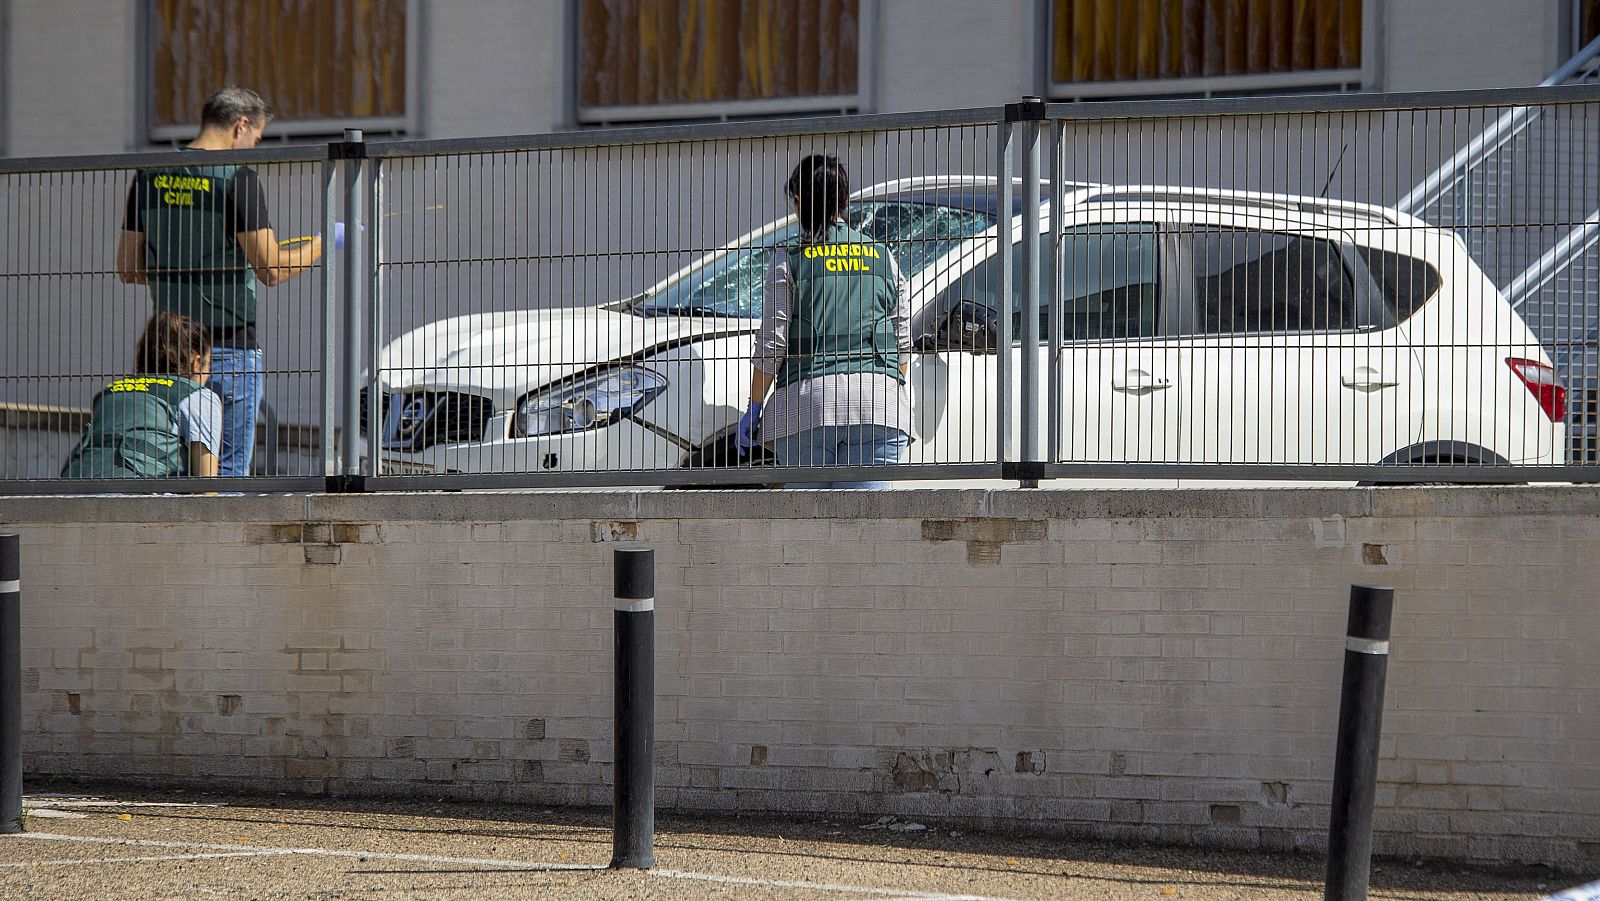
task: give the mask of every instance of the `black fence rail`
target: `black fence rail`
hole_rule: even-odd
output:
[[[325,147],[181,153],[0,161],[0,312],[11,326],[0,340],[0,492],[825,484],[913,480],[1322,481],[1345,482],[1593,480],[1599,472],[1594,324],[1600,319],[1592,246],[1570,238],[1600,206],[1600,87],[1579,85],[1518,90],[1062,104],[1028,100],[998,108],[434,141],[361,142],[359,132]],[[187,390],[199,372],[151,371],[135,348],[156,309],[192,313],[212,327],[206,397]],[[798,162],[816,153],[833,157],[849,177],[839,236],[802,235],[786,185]],[[812,266],[852,286],[842,316],[872,339],[829,351],[816,343]],[[1440,173],[1506,121],[1532,122],[1498,147],[1493,181]],[[865,425],[871,456],[821,454],[821,426]],[[127,412],[128,379],[167,378],[171,404]],[[82,465],[85,444],[107,443],[144,468]],[[293,264],[271,266],[241,251],[263,231]],[[755,440],[739,441],[753,387],[766,403]],[[215,452],[220,476],[199,477],[187,448],[197,443]]]

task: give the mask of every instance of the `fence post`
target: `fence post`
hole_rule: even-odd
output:
[[[1045,107],[1043,100],[1037,97],[1024,97],[1011,113],[1020,123],[1022,166],[1020,309],[1021,319],[1020,378],[1020,461],[1025,464],[1041,463],[1039,441],[1040,333],[1039,326],[1040,296],[1040,136]],[[1038,487],[1037,467],[1025,467],[1020,474],[1022,487]]]
[[[20,536],[16,534],[0,534],[0,835],[22,832],[21,693],[20,558]]]
[[[337,441],[339,384],[335,337],[338,322],[337,253],[329,253],[325,243],[321,263],[320,286],[322,293],[322,324],[320,349],[322,358],[321,439],[324,477],[330,479],[342,473],[338,460],[340,445]],[[322,163],[321,231],[324,236],[332,235],[335,229],[336,185],[337,166],[331,156]]]
[[[1044,247],[1050,262],[1045,269],[1053,275],[1047,288],[1041,286],[1041,292],[1048,304],[1048,327],[1049,365],[1046,373],[1048,418],[1047,423],[1047,463],[1058,463],[1062,457],[1064,371],[1064,304],[1063,275],[1066,269],[1062,256],[1064,219],[1061,200],[1065,194],[1064,184],[1066,167],[1065,141],[1066,137],[1064,122],[1056,119],[1052,124],[1050,187],[1050,239]]]
[[[361,234],[363,168],[365,149],[361,129],[346,129],[341,149],[344,162],[344,213],[345,217],[343,289],[344,317],[342,382],[344,390],[342,416],[342,474],[348,478],[361,474],[359,454],[360,440],[360,399],[363,333],[362,329],[364,274]],[[382,397],[370,397],[369,404],[381,405]],[[368,442],[382,440],[380,435],[371,435]]]
[[[996,287],[1002,305],[1008,304],[1012,289],[1013,261],[1011,250],[1015,229],[1012,145],[1014,127],[1008,104],[1004,118],[997,126],[996,172],[997,217],[995,257],[999,264],[999,283]],[[996,462],[1004,467],[1012,458],[1010,427],[1012,413],[1011,318],[1009,309],[995,310],[999,333],[996,339],[997,366],[995,416],[996,440]]]
[[[1372,841],[1372,823],[1394,590],[1353,584],[1350,595],[1329,832],[1329,844],[1325,888],[1325,901],[1358,901],[1367,897]]]
[[[654,704],[654,553],[653,549],[617,549],[614,553],[614,728],[615,763],[613,824],[614,830],[612,868],[649,868],[653,866],[654,801],[653,742]]]
[[[382,173],[381,159],[369,159],[367,166],[367,200],[366,221],[370,234],[369,252],[367,257],[368,303],[367,329],[368,333],[367,389],[370,399],[367,417],[368,453],[365,471],[368,476],[380,476],[385,412],[377,399],[382,397],[379,361],[382,348],[383,324],[381,251]]]

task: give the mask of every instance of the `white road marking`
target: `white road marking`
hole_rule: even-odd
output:
[[[446,863],[490,867],[549,870],[602,870],[605,866],[574,864],[558,864],[527,861],[454,857],[370,851],[347,851],[307,848],[260,847],[251,850],[284,854],[431,863]],[[194,842],[110,838],[43,833],[25,832],[14,835],[19,838],[55,841],[82,842],[97,844],[171,848],[202,848],[212,850],[232,851],[243,850],[240,845],[229,845]]]
[[[220,803],[175,802],[132,802],[74,797],[68,797],[44,795],[36,796],[24,796],[24,802],[42,802],[43,806],[55,808],[74,807],[108,808],[113,807],[141,808],[145,807],[178,808],[196,807],[201,808],[214,808],[228,806]]]
[[[275,850],[220,852],[196,854],[80,859],[45,860],[40,861],[0,863],[0,868],[20,868],[48,866],[84,865],[114,863],[134,863],[199,860],[243,857],[284,856],[290,852]]]
[[[309,848],[289,848],[267,847],[243,849],[239,846],[193,842],[111,838],[30,832],[18,833],[15,838],[111,845],[169,848],[199,848],[216,851],[241,852],[237,856],[299,855],[382,860],[545,871],[592,871],[608,869],[599,865],[564,864],[519,860],[469,858],[370,851],[346,851]],[[968,894],[954,895],[941,893],[793,880],[776,880],[718,875],[666,869],[635,871],[650,877],[778,888],[791,888],[859,895],[895,901],[1014,901],[1006,898]]]

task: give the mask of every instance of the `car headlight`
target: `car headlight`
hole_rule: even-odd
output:
[[[519,402],[515,430],[518,438],[578,431],[609,425],[632,414],[662,392],[669,384],[663,376],[643,368],[629,366],[606,371],[529,394]]]

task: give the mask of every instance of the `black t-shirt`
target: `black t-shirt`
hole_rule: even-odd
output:
[[[231,179],[231,190],[227,193],[228,216],[234,224],[233,234],[271,228],[271,224],[264,189],[257,173],[248,167],[241,167],[234,172]],[[144,233],[142,212],[137,205],[137,181],[129,187],[125,207],[123,230]]]
[[[233,225],[230,235],[272,228],[264,189],[257,171],[247,167],[240,167],[232,174],[230,189],[226,194],[225,216]],[[212,327],[212,344],[228,347],[258,348],[254,326],[246,325],[232,328]],[[143,212],[138,203],[138,179],[128,189],[125,207],[123,230],[132,232],[145,233]]]

